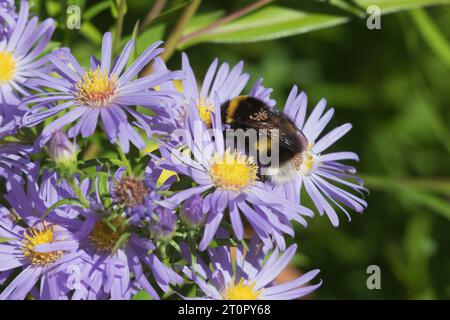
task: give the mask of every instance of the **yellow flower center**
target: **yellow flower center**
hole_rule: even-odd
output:
[[[108,107],[112,101],[116,93],[117,85],[117,79],[115,75],[109,76],[107,72],[99,68],[94,71],[91,70],[85,73],[82,80],[78,81],[76,85],[76,92],[75,96],[79,104],[84,105],[88,105],[92,107]]]
[[[120,236],[125,232],[125,222],[122,217],[118,216],[110,221],[110,223],[114,228],[115,230],[109,225],[99,219],[94,226],[91,232],[90,237],[91,240],[98,249],[106,251],[112,251],[115,246],[119,240]]]
[[[2,51],[0,51],[0,84],[6,83],[12,80],[15,74],[16,68],[16,62],[11,53]]]
[[[25,257],[29,258],[32,265],[37,266],[45,266],[54,262],[58,260],[64,253],[63,251],[39,252],[35,251],[35,246],[42,244],[50,243],[54,241],[53,225],[44,224],[44,225],[39,227],[33,228],[29,228],[24,234],[24,239],[22,243],[22,251]]]
[[[261,296],[261,291],[254,288],[256,283],[244,283],[244,279],[243,278],[236,284],[233,283],[227,287],[223,293],[223,298],[226,300],[256,300]]]
[[[213,158],[213,163],[210,168],[209,173],[215,185],[220,188],[231,191],[241,191],[245,188],[255,183],[257,176],[258,166],[253,161],[253,159],[248,157],[244,154],[238,154],[235,149],[232,154],[228,148],[223,155],[216,154]]]

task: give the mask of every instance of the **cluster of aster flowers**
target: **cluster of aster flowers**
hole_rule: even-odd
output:
[[[308,116],[306,94],[294,87],[281,111],[308,139],[309,145],[301,155],[301,164],[295,173],[277,181],[258,179],[258,166],[250,156],[225,144],[220,108],[223,103],[242,95],[258,98],[274,111],[277,103],[270,97],[272,90],[263,87],[260,79],[246,92],[250,76],[243,72],[243,62],[233,67],[214,59],[202,80],[194,74],[187,55],[182,55],[181,70],[170,71],[159,57],[163,50],[161,41],[153,44],[131,62],[134,43],[129,40],[117,58],[113,56],[111,33],[104,33],[100,57],[91,57],[89,66],[82,66],[66,47],[43,55],[55,29],[51,18],[39,23],[37,17],[30,17],[28,1],[22,0],[16,10],[13,1],[0,1],[0,223],[0,299],[130,299],[137,294],[144,294],[153,299],[296,299],[311,293],[321,285],[317,269],[305,273],[289,282],[280,283],[277,278],[289,264],[298,249],[296,244],[286,244],[293,239],[295,223],[305,226],[315,214],[326,214],[334,227],[339,224],[338,213],[343,211],[350,220],[350,210],[362,212],[368,204],[362,199],[365,190],[353,167],[340,161],[359,159],[354,152],[325,152],[351,129],[348,123],[322,134],[335,112],[322,99]],[[141,72],[147,64],[153,64],[152,73],[141,77]],[[92,151],[96,147],[109,152],[99,155]],[[183,142],[173,133],[184,131]]]

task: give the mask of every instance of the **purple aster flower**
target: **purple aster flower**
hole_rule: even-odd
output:
[[[37,165],[28,173],[26,180],[15,176],[9,176],[6,185],[7,192],[4,196],[10,208],[0,207],[0,238],[4,239],[0,244],[0,279],[6,274],[5,278],[11,276],[11,271],[21,271],[0,294],[0,299],[23,299],[28,293],[33,292],[36,284],[40,282],[40,290],[36,298],[47,299],[67,298],[68,289],[65,282],[60,281],[60,275],[66,273],[69,266],[78,265],[80,253],[78,249],[79,241],[79,224],[73,223],[70,217],[78,214],[77,209],[69,206],[63,206],[49,213],[47,212],[51,205],[62,199],[74,196],[65,184],[58,185],[56,175],[44,170],[41,186],[37,180],[39,169]]]
[[[176,98],[178,104],[177,113],[178,127],[182,127],[184,123],[183,116],[187,104],[193,102],[196,106],[201,118],[209,129],[212,125],[212,112],[221,106],[215,106],[215,95],[217,95],[220,104],[241,94],[249,79],[249,75],[243,72],[243,63],[242,61],[230,69],[229,63],[223,63],[219,66],[218,59],[215,59],[208,68],[201,85],[199,88],[198,81],[190,64],[187,56],[184,52],[182,55],[182,70],[184,75],[182,79],[182,96]],[[256,97],[266,102],[268,105],[273,106],[276,102],[270,99],[270,93],[273,89],[267,89],[261,86],[262,79],[260,79],[251,90],[249,95]],[[175,86],[172,82],[161,83],[161,88],[165,90],[177,90]],[[162,60],[158,59],[155,62],[155,69],[163,71],[167,69]]]
[[[212,119],[211,114],[216,108],[214,104],[216,94],[220,103],[240,94],[249,80],[249,74],[242,73],[243,67],[243,61],[239,62],[235,67],[230,70],[228,63],[222,63],[218,69],[218,59],[215,59],[209,67],[203,80],[201,88],[198,88],[197,79],[189,63],[188,56],[184,52],[182,55],[182,71],[184,72],[183,83],[184,104],[188,103],[192,100],[194,100],[200,116],[209,129],[212,125]]]
[[[348,207],[358,212],[362,212],[368,204],[363,199],[343,189],[348,188],[361,194],[366,190],[363,186],[363,181],[354,175],[357,170],[353,167],[339,162],[343,160],[353,160],[358,161],[358,155],[352,152],[341,152],[323,153],[352,128],[351,124],[347,123],[336,128],[319,138],[324,129],[331,119],[334,112],[332,108],[324,113],[326,106],[326,100],[322,99],[316,106],[310,116],[306,119],[307,97],[302,91],[299,95],[297,87],[293,87],[285,105],[283,113],[293,121],[306,137],[309,143],[305,151],[286,165],[274,170],[271,177],[275,190],[295,202],[300,201],[300,190],[303,186],[321,215],[325,212],[334,226],[339,225],[339,219],[332,203],[342,210],[350,220],[350,216],[344,206]]]
[[[159,299],[159,294],[148,279],[153,278],[156,284],[166,293],[170,288],[170,284],[182,284],[184,279],[161,261],[153,252],[156,248],[152,241],[135,232],[137,225],[131,221],[126,213],[114,211],[119,209],[114,202],[111,208],[106,208],[100,201],[100,196],[95,193],[90,197],[86,191],[82,191],[92,204],[90,210],[84,210],[81,214],[83,222],[84,238],[80,242],[80,247],[83,252],[81,256],[83,263],[80,276],[81,286],[75,290],[72,299],[130,299],[133,292],[137,290],[145,290],[153,299]],[[137,195],[131,195],[125,199],[134,203]],[[117,190],[113,193],[110,188],[111,197],[117,196]]]
[[[183,267],[184,273],[198,285],[204,295],[194,299],[235,300],[290,300],[302,297],[316,290],[323,282],[313,285],[307,285],[320,271],[316,269],[305,274],[294,280],[277,285],[274,280],[281,273],[291,260],[297,249],[297,245],[291,245],[281,255],[277,248],[271,253],[263,246],[253,239],[247,252],[240,246],[236,247],[235,253],[231,251],[232,247],[219,247],[208,249],[208,263],[198,256],[194,265],[189,254],[184,254],[190,266]]]
[[[50,39],[54,30],[53,19],[48,19],[39,24],[36,16],[28,20],[28,1],[21,1],[20,11],[17,20],[9,37],[0,39],[0,117],[10,118],[15,115],[20,114],[23,110],[18,106],[21,102],[21,98],[30,95],[26,88],[33,88],[25,81],[34,77],[47,61],[47,56],[40,58]]]
[[[160,148],[163,160],[160,166],[192,178],[197,186],[178,192],[167,200],[171,203],[180,204],[195,194],[200,194],[204,195],[203,210],[207,215],[203,238],[199,245],[200,250],[204,250],[213,239],[226,211],[228,214],[235,234],[238,239],[242,240],[244,235],[244,227],[241,215],[242,213],[255,231],[264,242],[270,245],[273,238],[282,249],[285,245],[282,233],[294,234],[289,220],[295,220],[306,226],[305,216],[311,217],[313,214],[311,210],[287,200],[268,190],[266,185],[257,179],[258,168],[251,158],[235,150],[225,149],[222,125],[220,112],[213,113],[213,130],[208,130],[205,124],[201,119],[196,105],[192,102],[188,107],[185,123],[186,130],[182,132],[186,151],[181,151],[177,148],[164,144]],[[219,99],[216,95],[216,106]]]
[[[17,259],[25,261],[19,254],[21,249],[18,238],[25,231],[17,227],[18,233],[10,237],[9,230],[16,231],[11,226],[10,217],[18,217],[28,225],[37,228],[34,232],[38,238],[46,241],[36,247],[37,254],[54,254],[55,261],[48,258],[49,264],[40,269],[46,278],[41,280],[43,288],[34,297],[42,299],[70,298],[75,299],[129,299],[136,289],[145,290],[156,300],[160,297],[148,279],[152,276],[163,291],[168,291],[171,283],[181,284],[184,279],[159,260],[151,251],[156,249],[151,241],[131,233],[127,219],[121,214],[108,219],[102,213],[107,210],[99,203],[97,198],[89,197],[89,191],[93,186],[88,179],[78,182],[81,193],[91,201],[91,208],[85,208],[69,205],[62,205],[47,213],[50,206],[63,199],[77,197],[69,186],[54,173],[43,171],[42,178],[38,180],[39,169],[37,165],[28,176],[28,182],[12,177],[6,182],[7,192],[4,197],[11,209],[1,208],[0,213],[0,238],[15,238],[14,243],[0,243],[0,280],[10,275],[2,273],[15,267]],[[18,280],[10,283],[13,287],[2,292],[0,297],[20,298],[17,294],[10,294],[16,284],[23,286]],[[30,281],[30,288],[34,286],[41,273],[32,276],[39,276],[36,280],[26,278],[19,281]],[[5,255],[13,249],[11,244],[15,244],[13,258]],[[54,243],[46,240],[51,237],[51,232],[55,232]],[[10,262],[15,264],[8,268]],[[28,276],[28,272],[23,276]]]
[[[155,72],[148,76],[134,79],[144,67],[162,52],[163,48],[158,48],[162,42],[157,42],[146,49],[129,68],[125,68],[133,49],[134,41],[128,42],[119,57],[112,62],[112,35],[108,32],[103,36],[101,61],[91,58],[91,64],[88,70],[83,69],[71,54],[67,54],[68,64],[57,55],[51,55],[51,61],[59,77],[52,77],[40,72],[37,78],[32,81],[34,86],[51,88],[53,91],[34,96],[26,102],[34,105],[21,121],[24,126],[33,126],[40,122],[65,110],[67,112],[46,126],[37,142],[42,147],[50,137],[53,131],[67,125],[75,123],[68,131],[69,137],[74,137],[80,134],[84,138],[92,135],[96,130],[99,117],[110,143],[119,143],[124,152],[128,152],[130,142],[141,149],[145,147],[144,141],[135,128],[142,128],[149,137],[152,132],[150,125],[152,117],[136,110],[132,106],[139,105],[151,110],[161,117],[171,117],[170,110],[166,111],[166,102],[176,93],[153,89],[161,83],[179,77],[179,72]],[[130,123],[128,115],[135,119],[134,123]]]
[[[151,276],[161,289],[166,292],[170,289],[170,284],[183,284],[183,279],[169,267],[159,260],[153,252],[156,248],[151,241],[135,234],[130,234],[128,222],[123,216],[119,215],[109,219],[105,219],[98,214],[101,209],[99,205],[95,211],[91,210],[84,214],[85,219],[84,228],[86,237],[81,243],[83,253],[80,258],[84,261],[81,271],[81,287],[75,290],[72,299],[112,299],[117,300],[130,299],[134,287],[144,290],[154,299],[159,299],[159,294],[148,280]]]
[[[59,298],[60,292],[59,284],[52,279],[60,272],[64,272],[74,259],[78,257],[79,253],[77,252],[78,242],[74,234],[62,226],[41,220],[37,218],[25,228],[18,224],[11,215],[6,208],[0,208],[0,237],[9,240],[0,244],[0,273],[20,268],[20,272],[0,294],[0,300],[9,299],[17,300],[22,299],[27,295],[40,280],[41,290],[46,292],[42,293],[53,299]]]

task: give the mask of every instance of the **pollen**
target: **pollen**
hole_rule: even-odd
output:
[[[301,153],[296,154],[292,159],[292,165],[295,170],[301,174],[307,176],[313,174],[316,169],[321,165],[321,160],[320,155],[315,155],[312,151],[313,144],[310,143],[306,149]]]
[[[222,189],[230,191],[240,191],[254,184],[257,179],[258,166],[253,162],[253,158],[248,157],[244,154],[237,153],[236,149],[232,154],[228,148],[223,155],[215,155],[213,158],[212,164],[210,168],[209,173],[215,185]]]
[[[92,243],[99,249],[105,251],[112,251],[114,247],[115,247],[121,236],[125,231],[125,222],[122,217],[118,216],[110,221],[111,226],[102,220],[98,220],[94,226],[90,236]]]
[[[58,260],[65,252],[59,250],[55,251],[45,252],[39,252],[35,250],[35,246],[42,244],[50,243],[54,241],[54,234],[53,225],[44,224],[44,225],[40,227],[30,228],[25,231],[23,235],[25,239],[23,240],[22,245],[22,251],[24,256],[28,258],[33,266],[45,266],[50,264]]]
[[[242,277],[239,282],[236,284],[233,283],[227,287],[224,291],[222,295],[225,300],[257,300],[261,294],[261,290],[255,290],[255,283],[244,283],[244,279]]]
[[[144,204],[145,198],[149,191],[146,187],[143,180],[141,178],[133,177],[125,177],[121,179],[116,188],[116,194],[118,199],[121,203],[127,207],[135,207],[133,206]]]
[[[99,68],[95,70],[91,70],[85,73],[82,79],[75,84],[76,90],[75,97],[79,105],[87,105],[93,107],[108,107],[111,103],[116,94],[117,86],[117,79],[115,75],[108,75],[108,73]]]
[[[210,107],[202,105],[199,105],[198,108],[199,113],[200,117],[205,124],[207,128],[211,128],[212,126],[212,110]]]
[[[16,62],[11,53],[10,52],[0,51],[0,84],[6,83],[12,80],[15,74],[16,70]]]
[[[205,124],[207,128],[212,128],[212,112],[214,112],[214,108],[213,104],[209,102],[207,98],[201,97],[200,97],[197,102],[197,107],[200,117]]]

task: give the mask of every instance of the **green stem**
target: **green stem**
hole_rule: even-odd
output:
[[[220,26],[233,21],[243,16],[260,8],[273,1],[274,0],[259,0],[254,2],[216,21],[205,27],[194,31],[181,37],[178,44],[182,44],[193,38],[210,32]]]
[[[165,51],[161,54],[161,58],[165,61],[169,60],[174,53],[185,28],[197,11],[201,3],[201,0],[193,0],[184,10],[181,15],[178,21],[171,32],[169,36],[165,42]],[[145,76],[151,73],[152,69],[152,64],[148,64],[142,73],[142,76]]]
[[[144,30],[157,18],[164,8],[166,4],[166,0],[156,0],[154,4],[148,13],[142,24],[139,29],[140,33]]]
[[[420,33],[428,45],[441,60],[450,68],[450,45],[441,31],[437,28],[435,24],[424,9],[418,9],[410,11],[411,17],[416,25]]]
[[[120,158],[126,167],[127,172],[129,176],[131,176],[133,175],[133,171],[132,171],[130,163],[122,149],[118,143],[116,146],[116,148],[117,150]]]
[[[113,46],[113,53],[116,54],[118,53],[120,49],[120,45],[123,27],[124,18],[126,10],[126,0],[117,0],[117,4],[118,16],[114,35]]]
[[[361,176],[364,180],[366,185],[371,189],[389,189],[397,187],[404,188],[409,188],[413,189],[424,190],[437,193],[446,196],[450,195],[450,179],[444,177],[432,178],[428,177],[424,178],[396,177],[385,177],[366,175],[362,174]]]
[[[73,178],[67,180],[68,182],[75,192],[79,199],[86,208],[90,207],[90,202],[86,199],[81,190],[79,187],[78,182],[75,181],[75,177],[71,177]]]

